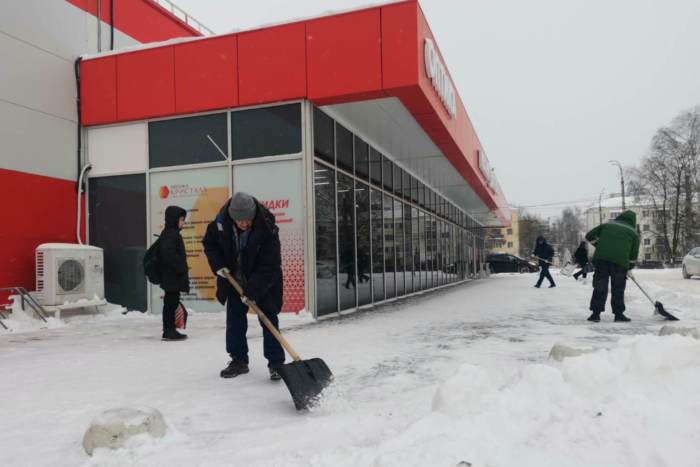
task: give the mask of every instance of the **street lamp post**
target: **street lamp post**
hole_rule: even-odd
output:
[[[602,208],[602,197],[604,192],[604,188],[603,190],[601,190],[599,197],[599,223],[601,224],[603,223]]]
[[[623,170],[622,166],[620,162],[616,160],[611,160],[609,161],[612,165],[616,165],[619,169],[620,173],[621,184],[622,198],[622,207],[623,211],[626,210],[625,199],[625,192],[624,177]]]

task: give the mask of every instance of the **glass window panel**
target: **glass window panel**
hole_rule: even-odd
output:
[[[404,236],[405,248],[404,259],[406,275],[405,284],[405,293],[408,294],[413,292],[413,280],[414,282],[413,268],[412,231],[411,212],[411,208],[408,204],[404,204],[403,207],[404,221],[403,225],[404,229]]]
[[[427,226],[426,219],[426,215],[424,211],[420,210],[419,213],[419,251],[420,255],[421,277],[421,290],[425,290],[428,286],[427,281],[427,241],[426,230]]]
[[[353,169],[353,134],[341,125],[336,123],[336,145],[337,163],[338,167],[352,173]]]
[[[356,289],[357,285],[355,247],[355,214],[354,183],[352,178],[338,172],[337,177],[338,228],[339,273],[339,294],[340,310],[352,309],[356,307]]]
[[[418,182],[418,190],[419,204],[422,208],[426,208],[425,201],[425,186],[422,182]]]
[[[394,229],[393,200],[389,195],[384,195],[384,241],[385,275],[385,282],[386,298],[392,298],[396,296],[395,277],[395,246]]]
[[[397,196],[401,196],[402,192],[402,174],[403,170],[398,166],[394,163],[393,176],[393,182],[394,192]]]
[[[369,146],[364,141],[357,137],[355,137],[355,174],[360,178],[366,181],[369,179],[369,165],[370,161],[369,156]]]
[[[371,211],[372,233],[372,271],[373,291],[374,303],[385,300],[384,291],[384,243],[383,220],[383,196],[380,191],[372,189],[371,194]]]
[[[314,150],[315,156],[328,162],[334,165],[335,161],[334,130],[334,121],[327,115],[316,107],[314,107]]]
[[[357,231],[357,278],[358,306],[366,305],[372,303],[371,276],[371,244],[370,240],[371,232],[370,199],[369,186],[363,183],[355,182],[356,229]]]
[[[267,107],[231,112],[232,140],[232,155],[234,160],[289,154],[296,154],[301,152],[301,104],[291,104],[281,106]]]
[[[149,164],[153,168],[224,161],[228,160],[227,151],[227,122],[225,113],[216,114],[149,122],[148,127]]]
[[[377,151],[373,148],[370,148],[370,174],[372,183],[378,186],[382,187],[382,155]]]
[[[403,219],[403,206],[401,202],[397,200],[394,200],[394,231],[396,260],[396,295],[401,296],[405,294],[405,264],[404,260],[405,255]]]
[[[418,180],[411,176],[410,179],[410,188],[411,192],[410,196],[411,200],[414,204],[419,202],[418,201]]]
[[[443,257],[444,253],[443,238],[443,221],[437,218],[436,219],[436,247],[435,251],[436,277],[436,285],[438,286],[443,284]]]
[[[393,191],[393,162],[384,156],[382,156],[383,166],[383,180],[384,188],[388,191]]]
[[[421,290],[421,286],[420,273],[421,269],[420,262],[420,231],[418,209],[412,207],[411,212],[411,233],[412,241],[411,245],[412,249],[413,265],[413,290],[417,291]]]
[[[130,310],[146,311],[148,309],[147,284],[142,265],[143,257],[147,248],[146,187],[145,174],[93,178],[89,179],[89,222],[90,244],[104,249],[104,275],[105,297],[109,302],[121,305]]]
[[[318,317],[339,311],[337,305],[337,262],[336,239],[335,175],[334,170],[324,165],[316,163],[314,173],[316,256],[316,311]]]
[[[411,178],[409,173],[404,170],[402,172],[402,197],[408,200],[410,199],[411,187],[411,183],[410,185]]]

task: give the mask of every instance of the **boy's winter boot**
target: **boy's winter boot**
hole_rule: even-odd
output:
[[[168,329],[163,332],[162,336],[162,340],[167,341],[179,341],[187,339],[187,335],[179,333],[176,329]]]
[[[600,322],[600,312],[592,312],[592,313],[588,319],[588,321],[595,322]]]
[[[627,317],[622,313],[618,313],[620,314],[616,314],[614,320],[616,322],[630,322],[631,320],[631,319]]]

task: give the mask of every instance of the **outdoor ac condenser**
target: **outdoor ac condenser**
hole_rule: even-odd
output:
[[[39,245],[36,250],[36,295],[38,302],[45,306],[57,306],[66,303],[73,303],[79,300],[93,300],[96,296],[100,299],[104,299],[104,284],[103,249],[87,245],[51,243]]]

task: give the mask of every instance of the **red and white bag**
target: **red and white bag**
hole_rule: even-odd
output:
[[[176,329],[185,329],[187,323],[188,313],[184,305],[180,302],[176,310],[175,315],[175,323]]]

